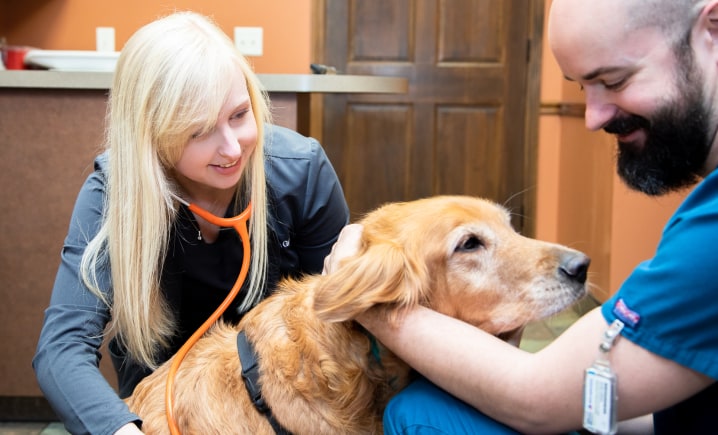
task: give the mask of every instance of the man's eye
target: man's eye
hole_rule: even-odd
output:
[[[611,90],[617,90],[621,88],[625,83],[625,80],[620,80],[620,81],[609,83],[605,83],[603,84],[606,89]]]

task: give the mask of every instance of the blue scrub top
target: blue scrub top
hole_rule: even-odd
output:
[[[616,294],[603,305],[602,312],[608,323],[617,318],[627,324],[621,334],[643,348],[718,380],[718,253],[718,171],[713,171],[686,199],[667,223],[654,257],[640,264],[627,279]]]
[[[680,206],[665,227],[654,257],[640,264],[625,281],[617,293],[602,306],[602,313],[609,324],[617,318],[626,323],[621,335],[651,352],[715,379],[718,379],[718,248],[718,171],[714,171],[702,181]],[[687,400],[653,415],[655,434],[670,433],[706,433],[715,429],[714,407],[718,396],[717,383]]]

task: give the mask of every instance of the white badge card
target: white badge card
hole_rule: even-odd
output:
[[[584,410],[583,427],[593,433],[604,435],[611,435],[617,433],[617,383],[616,376],[612,370],[607,356],[624,326],[623,322],[617,319],[612,322],[604,333],[599,348],[599,356],[592,366],[585,370],[584,387]]]
[[[602,367],[595,365],[586,370],[585,374],[584,389],[584,410],[583,427],[588,430],[596,434],[607,435],[615,434],[617,430],[616,407],[617,403],[616,381],[615,377],[608,367]]]

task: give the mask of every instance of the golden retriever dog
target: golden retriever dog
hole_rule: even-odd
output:
[[[496,335],[512,332],[532,321],[557,313],[585,294],[588,256],[566,247],[525,237],[512,230],[508,211],[490,201],[462,196],[439,196],[410,202],[388,204],[372,212],[360,222],[364,227],[358,254],[344,259],[334,273],[283,280],[274,293],[245,315],[237,327],[217,324],[190,350],[175,377],[174,414],[182,434],[274,434],[267,417],[254,407],[243,382],[237,348],[237,334],[242,329],[257,353],[261,393],[274,418],[288,431],[295,434],[382,434],[382,412],[389,399],[409,382],[410,368],[374,339],[352,319],[366,310],[377,309],[391,322],[400,317],[402,310],[420,304],[462,320]],[[165,411],[164,392],[170,361],[140,383],[127,403],[144,421],[142,429],[147,434],[169,434]]]

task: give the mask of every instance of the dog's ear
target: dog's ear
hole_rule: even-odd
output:
[[[315,293],[314,308],[321,320],[335,322],[350,320],[372,307],[381,304],[390,304],[399,310],[403,307],[414,306],[424,299],[424,293],[427,287],[428,275],[424,262],[420,261],[405,248],[392,243],[374,243],[365,248],[356,256],[346,259],[336,271],[323,277]]]

